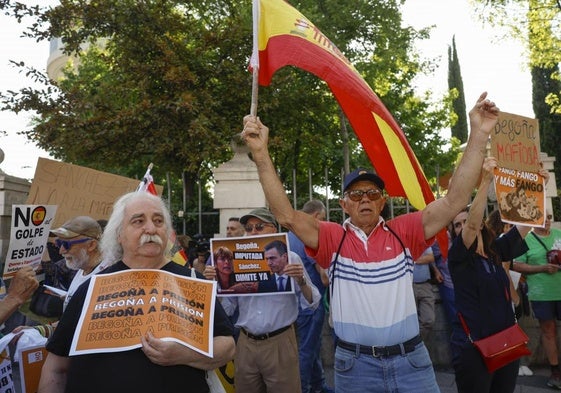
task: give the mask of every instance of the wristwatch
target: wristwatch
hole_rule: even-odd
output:
[[[301,280],[297,280],[299,281],[297,282],[300,287],[307,285],[307,284],[305,276],[302,276]]]

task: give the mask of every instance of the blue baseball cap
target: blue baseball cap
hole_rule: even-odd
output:
[[[384,190],[385,185],[383,180],[377,175],[373,172],[362,168],[358,168],[344,177],[344,186],[343,190],[344,192],[354,183],[358,181],[363,181],[361,180],[369,181],[375,184],[380,190]]]

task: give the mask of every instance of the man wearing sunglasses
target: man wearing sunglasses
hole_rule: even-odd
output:
[[[56,236],[55,243],[64,259],[68,268],[77,271],[70,285],[65,298],[63,306],[63,310],[65,309],[77,288],[91,276],[102,270],[101,259],[101,254],[99,248],[99,241],[101,237],[102,229],[98,222],[89,216],[77,216],[64,223],[61,227],[51,230],[51,235]]]
[[[431,203],[423,210],[397,217],[387,222],[380,216],[386,200],[383,193],[385,184],[382,178],[370,171],[356,170],[345,176],[340,206],[349,217],[342,225],[330,222],[320,222],[292,207],[268,151],[269,130],[256,116],[245,116],[242,137],[252,154],[266,198],[274,215],[281,225],[296,234],[306,246],[306,252],[325,268],[330,267],[331,311],[335,333],[338,338],[335,356],[335,388],[338,393],[351,392],[404,391],[439,392],[429,354],[420,337],[412,285],[412,263],[434,242],[436,234],[450,222],[459,211],[466,207],[480,174],[488,139],[498,120],[499,109],[482,93],[470,113],[471,133],[460,163],[453,176],[446,196]]]
[[[298,255],[288,251],[288,263],[279,261],[286,259],[286,248],[279,245],[271,244],[265,251],[272,273],[271,277],[284,277],[282,285],[286,287],[287,280],[293,277],[294,293],[283,294],[231,297],[223,298],[221,303],[229,316],[239,309],[239,316],[236,324],[242,332],[238,339],[234,361],[235,367],[235,381],[236,391],[246,393],[272,393],[301,392],[298,359],[298,346],[294,326],[298,313],[299,300],[302,307],[314,309],[319,305],[321,297],[318,290],[312,283]],[[277,233],[278,224],[270,211],[266,207],[253,210],[239,219],[246,231],[246,236],[251,236]]]

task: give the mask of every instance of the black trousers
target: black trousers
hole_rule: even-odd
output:
[[[514,361],[491,374],[488,372],[484,362],[480,354],[475,347],[471,346],[461,350],[460,355],[454,364],[456,385],[459,393],[512,393],[516,387],[516,383],[519,367],[519,360]]]

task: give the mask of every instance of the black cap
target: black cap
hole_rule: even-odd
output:
[[[384,186],[385,186],[384,182],[381,178],[371,171],[362,168],[358,168],[344,177],[344,187],[343,191],[345,192],[352,184],[358,181],[364,180],[369,181],[377,185],[380,190],[384,190]]]

